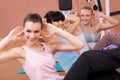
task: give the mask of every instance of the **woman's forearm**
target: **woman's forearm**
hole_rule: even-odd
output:
[[[101,23],[100,23],[98,31],[99,29],[99,31],[104,30],[111,29],[112,28],[116,26],[114,25],[117,25],[119,23],[118,20],[110,16],[108,16],[100,12],[98,13],[99,17],[100,17],[104,18],[105,22]]]
[[[70,33],[74,33],[74,32],[79,24],[80,22],[80,18],[76,16],[69,16],[71,17],[67,17],[65,21],[68,22],[70,22],[69,26],[66,28],[66,31]]]
[[[56,26],[55,33],[57,34],[68,40],[70,43],[80,49],[83,48],[84,45],[83,42],[81,42],[78,38],[71,34],[57,27]],[[55,27],[54,25],[53,27]]]
[[[120,22],[118,20],[110,16],[104,16],[104,17],[108,22],[109,20],[109,24],[110,23],[114,26],[118,24]]]
[[[12,40],[8,37],[10,36],[7,36],[1,40],[0,43],[0,50],[1,50]]]

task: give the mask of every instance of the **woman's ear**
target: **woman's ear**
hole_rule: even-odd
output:
[[[42,26],[41,30],[46,30],[47,26],[47,23],[43,23],[43,28]]]

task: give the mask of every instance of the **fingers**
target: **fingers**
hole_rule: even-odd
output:
[[[23,34],[23,27],[22,26],[18,26],[13,29],[12,30],[9,34],[9,36],[13,37],[11,36],[17,36],[15,37],[20,36]]]
[[[21,35],[23,32],[23,27],[22,26],[18,26],[16,27],[14,32],[19,35]]]

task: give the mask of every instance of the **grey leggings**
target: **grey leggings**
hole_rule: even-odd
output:
[[[120,47],[120,35],[116,35],[108,33],[104,36],[103,36],[101,40],[99,40],[93,49],[95,50],[99,50],[103,48],[104,47],[108,46],[112,44],[116,45]]]

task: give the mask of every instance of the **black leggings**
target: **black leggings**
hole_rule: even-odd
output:
[[[93,80],[91,79],[95,77],[89,77],[89,75],[91,75],[102,72],[110,72],[108,71],[112,72],[112,73],[112,74],[117,74],[119,76],[120,76],[114,69],[118,68],[120,65],[120,59],[117,59],[120,57],[116,58],[112,53],[109,52],[115,52],[116,54],[120,54],[119,50],[118,52],[115,51],[120,49],[113,49],[112,51],[110,50],[106,51],[94,50],[88,51],[83,53],[73,65],[69,71],[66,75],[64,79],[65,80]],[[113,70],[115,72],[117,73],[114,73],[113,72]],[[106,75],[105,73],[104,75]],[[97,78],[95,79],[97,80]],[[98,77],[99,79],[99,76]]]
[[[89,74],[87,80],[120,80],[120,74],[114,69],[110,70],[105,70],[96,72]]]

